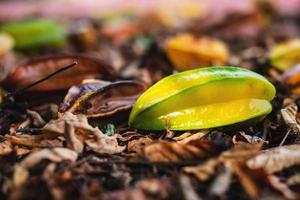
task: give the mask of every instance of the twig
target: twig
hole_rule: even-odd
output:
[[[90,161],[91,163],[98,164],[119,164],[132,165],[136,165],[153,166],[171,167],[180,167],[192,165],[197,165],[203,163],[203,160],[185,161],[147,161],[123,161],[117,160],[119,161],[110,160],[106,160],[108,161]]]
[[[16,132],[31,132],[32,133],[42,131],[42,128],[19,128],[21,129],[16,129]]]
[[[72,63],[55,71],[52,73],[51,73],[45,77],[30,84],[22,88],[10,93],[7,93],[6,97],[12,97],[18,95],[22,93],[28,89],[36,85],[49,79],[59,73],[61,73],[61,72],[73,67],[78,63],[76,61]]]
[[[286,140],[291,131],[291,130],[290,128],[287,132],[279,145],[280,146],[282,146]]]

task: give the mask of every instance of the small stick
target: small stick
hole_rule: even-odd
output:
[[[36,85],[49,79],[59,73],[73,67],[78,63],[76,61],[72,63],[55,71],[52,73],[51,73],[45,77],[26,86],[13,92],[7,94],[6,96],[15,96],[19,94]]]
[[[282,146],[286,140],[291,131],[292,130],[288,130],[284,137],[279,145],[280,146]]]

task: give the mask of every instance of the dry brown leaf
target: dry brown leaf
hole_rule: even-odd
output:
[[[295,174],[288,178],[287,183],[287,185],[291,186],[296,185],[300,185],[300,173],[296,173],[298,174]]]
[[[54,147],[62,147],[62,141],[58,139],[55,139],[51,140],[45,139],[43,135],[7,135],[5,138],[9,141],[14,144],[25,146],[33,148],[34,147],[49,147],[47,148]]]
[[[289,167],[300,164],[300,145],[298,144],[294,144],[296,145],[292,145],[282,146],[267,150],[247,161],[247,165],[252,169],[263,168],[268,172],[266,173],[272,173],[277,172]]]
[[[81,81],[88,78],[98,78],[104,80],[115,80],[116,76],[116,72],[113,67],[104,61],[94,57],[78,54],[71,54],[67,55],[61,54],[59,55],[48,55],[40,57],[36,57],[32,59],[24,61],[13,68],[9,73],[4,82],[9,88],[21,88],[30,84],[37,80],[45,77],[49,74],[65,66],[77,61],[76,67],[74,67],[64,72],[59,74],[45,82],[43,82],[35,86],[30,88],[29,90],[34,91],[43,91],[64,90],[69,88],[74,85],[80,84]]]
[[[66,148],[55,148],[51,149],[44,149],[34,152],[30,154],[18,164],[15,167],[13,178],[13,182],[16,187],[25,183],[28,177],[29,177],[29,173],[28,169],[29,169],[34,166],[41,162],[43,160],[50,160],[51,162],[55,162],[57,163],[66,160],[73,162],[77,160],[78,155],[76,152]]]
[[[224,195],[228,190],[232,182],[232,173],[227,167],[223,172],[219,173],[215,179],[214,180],[210,188],[209,192],[211,195],[220,197]]]
[[[38,112],[31,110],[27,109],[26,111],[28,115],[32,118],[33,122],[32,122],[34,126],[39,127],[41,127],[45,125],[46,123],[43,118],[42,118]]]
[[[203,131],[195,133],[187,132],[184,133],[176,137],[173,137],[173,139],[179,143],[184,144],[189,142],[193,140],[196,140],[202,138],[205,134],[209,132],[208,130],[203,130]]]
[[[183,199],[190,200],[201,200],[202,198],[198,196],[198,195],[192,184],[192,183],[189,177],[185,175],[180,175],[179,177],[179,181],[183,195]]]
[[[66,146],[69,148],[74,150],[79,153],[83,151],[84,146],[82,142],[76,137],[75,128],[68,123],[66,123],[65,126],[65,130]]]
[[[146,159],[152,161],[173,161],[192,160],[201,159],[213,156],[214,155],[218,152],[215,146],[205,140],[193,140],[186,144],[179,144],[174,142],[160,141],[153,142],[153,143],[146,146],[143,150],[143,154]]]
[[[174,191],[173,187],[169,179],[162,180],[156,179],[152,178],[154,179],[146,179],[138,181],[134,186],[124,190],[120,190],[109,192],[103,195],[103,200],[112,200],[110,199],[119,200],[138,200],[159,199],[172,199],[171,196]]]
[[[118,145],[117,139],[118,135],[116,134],[113,136],[108,136],[104,134],[97,128],[92,127],[88,122],[87,118],[83,115],[74,115],[71,113],[67,112],[60,118],[56,120],[52,120],[44,126],[42,130],[43,134],[39,135],[9,135],[5,138],[12,143],[29,147],[62,147],[63,141],[66,140],[66,146],[71,149],[79,153],[83,151],[85,144],[95,152],[105,154],[105,153],[109,154],[120,153],[126,148]]]
[[[217,159],[211,159],[198,166],[192,166],[184,167],[183,170],[186,173],[195,175],[200,181],[205,181],[209,179],[215,172],[216,167],[219,165],[220,161]]]
[[[72,113],[66,112],[62,117],[56,120],[50,121],[43,129],[44,137],[49,139],[53,139],[59,137],[57,136],[62,136],[66,138],[66,142],[68,147],[80,153],[83,151],[83,143],[84,143],[95,152],[105,154],[105,153],[109,154],[120,153],[126,148],[118,145],[117,139],[118,135],[116,134],[113,136],[108,136],[104,134],[97,128],[92,127],[88,122],[87,118],[83,115],[73,115]]]
[[[165,199],[167,198],[169,194],[167,191],[171,189],[170,186],[171,186],[169,181],[167,179],[166,181],[152,178],[154,179],[145,179],[140,181],[135,184],[135,187],[139,188],[146,194],[150,196],[156,197],[160,199]]]
[[[39,151],[35,152],[33,152],[30,154],[23,160],[19,163],[19,167],[20,166],[27,169],[32,167],[39,163],[41,161],[45,159],[49,160],[53,162],[61,162],[64,160],[68,160],[72,162],[75,162],[77,159],[78,155],[76,152],[66,148],[55,148],[51,149],[43,149]]]
[[[298,110],[296,105],[294,104],[293,104],[283,109],[281,109],[281,114],[284,121],[287,126],[299,137],[300,137],[300,126],[297,121],[296,119],[297,111]]]
[[[291,200],[299,199],[300,197],[300,196],[296,194],[288,188],[288,187],[285,183],[281,182],[279,178],[274,176],[269,176],[268,179],[269,183],[273,186],[272,187],[278,191],[283,194],[283,196],[287,199],[293,199]]]
[[[204,181],[208,180],[211,176],[215,174],[215,170],[219,165],[224,164],[225,166],[229,165],[230,166],[232,161],[233,162],[243,162],[257,154],[257,153],[259,149],[259,145],[255,145],[249,144],[243,143],[245,144],[238,144],[233,148],[224,152],[216,158],[212,158],[205,162],[201,164],[196,166],[191,166],[185,167],[184,166],[183,171],[187,173],[194,174],[200,181]]]
[[[32,150],[29,149],[24,147],[18,146],[15,147],[15,152],[16,156],[20,157],[25,155],[29,154]]]
[[[261,169],[258,169],[254,170],[249,168],[244,164],[246,163],[240,163],[235,162],[231,163],[230,168],[239,178],[240,182],[247,193],[251,198],[258,198],[261,193],[262,185],[266,185],[267,181],[265,172]]]
[[[140,137],[140,138],[132,140],[128,142],[127,147],[128,152],[131,152],[142,153],[143,149],[146,145],[148,145],[154,141],[151,138],[147,137]]]
[[[251,135],[245,134],[246,133],[242,131],[237,134],[233,136],[232,140],[233,144],[236,144],[240,142],[246,142],[251,144],[268,143],[268,141],[266,141],[261,138],[260,137]]]
[[[0,156],[2,156],[10,154],[13,150],[12,145],[9,141],[6,140],[0,143]]]
[[[261,145],[259,144],[252,144],[242,143],[234,146],[235,147],[231,149],[222,153],[219,158],[220,160],[225,161],[232,161],[237,162],[235,161],[243,162],[247,160],[257,154],[260,149]]]

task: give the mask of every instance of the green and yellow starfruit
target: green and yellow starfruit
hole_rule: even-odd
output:
[[[276,45],[271,49],[269,57],[270,57],[270,61],[272,66],[280,70],[281,71],[286,71],[298,64],[300,64],[300,39],[295,39],[280,43]]]
[[[63,27],[57,23],[51,20],[41,19],[35,19],[33,20],[28,20],[13,22],[8,23],[0,26],[0,31],[4,32],[8,34],[14,38],[15,42],[15,47],[18,49],[24,49],[45,46],[59,47],[63,45],[66,40],[66,36],[65,31]]]
[[[234,67],[206,67],[174,74],[163,79],[155,84],[139,97],[131,112],[128,124],[132,127],[144,130],[163,130],[167,127],[171,130],[190,130],[211,128],[224,126],[241,122],[256,118],[260,118],[271,112],[272,108],[270,101],[275,97],[275,88],[266,78],[254,72],[242,68]]]

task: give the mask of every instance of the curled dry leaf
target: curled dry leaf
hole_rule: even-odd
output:
[[[79,98],[88,93],[90,93],[109,84],[111,82],[99,80],[93,79],[86,79],[88,80],[83,80],[83,81],[80,85],[76,86],[72,86],[68,91],[68,92],[63,101],[60,105],[59,111],[62,112],[66,112],[70,107],[74,105],[75,101],[77,101]]]
[[[290,145],[277,147],[272,149],[266,150],[260,154],[251,159],[247,161],[247,165],[252,169],[263,168],[269,173],[273,173],[278,172],[282,170],[296,165],[300,165],[300,147],[299,143],[294,145]]]
[[[174,139],[177,143],[184,144],[185,144],[193,140],[199,139],[203,137],[205,134],[209,132],[209,130],[203,130],[200,132],[195,133],[187,132],[186,132],[176,137],[171,138]]]
[[[69,91],[63,103],[62,103],[60,111],[63,112],[67,111],[76,114],[83,114],[89,118],[103,117],[104,116],[111,115],[119,111],[129,110],[133,105],[138,97],[146,90],[146,86],[142,83],[137,81],[119,81],[111,83],[101,82],[93,82],[81,85],[76,87],[72,87]]]
[[[297,111],[298,110],[296,105],[294,104],[293,104],[283,109],[281,109],[281,115],[284,121],[288,128],[292,130],[299,138],[300,136],[300,126],[297,121],[296,119]]]
[[[104,195],[103,196],[103,200],[112,200],[110,199],[118,200],[122,200],[127,199],[136,200],[157,199],[172,199],[172,195],[175,191],[173,186],[170,180],[169,179],[165,179],[161,180],[152,178],[154,179],[146,179],[138,181],[134,186],[124,190],[119,190],[110,192]]]
[[[209,160],[200,165],[196,166],[192,166],[184,167],[183,170],[185,173],[192,174],[197,177],[197,179],[201,181],[205,181],[209,179],[215,172],[216,168],[219,164],[220,163],[218,159],[209,159]]]
[[[287,183],[287,185],[291,186],[296,185],[300,185],[300,173],[296,173],[298,174],[292,175],[292,176],[288,178]]]
[[[215,178],[209,191],[210,194],[213,195],[220,197],[224,195],[228,190],[231,184],[232,180],[232,172],[227,168],[225,168],[225,170],[218,174],[216,178]]]
[[[131,152],[142,153],[142,151],[144,148],[146,146],[152,143],[153,141],[150,137],[144,136],[146,137],[141,137],[137,139],[132,140],[128,142],[127,147],[128,152]]]
[[[224,152],[219,156],[215,158],[212,158],[200,165],[196,166],[189,166],[184,168],[183,171],[187,173],[193,174],[201,181],[205,181],[209,179],[215,172],[216,168],[221,164],[235,162],[243,162],[257,154],[258,151],[260,146],[256,144],[256,145],[243,143],[242,144],[238,144],[233,148]]]
[[[201,140],[197,139],[199,140],[193,140],[185,144],[179,144],[174,142],[160,141],[153,142],[153,143],[146,146],[143,150],[143,155],[147,160],[154,161],[174,161],[174,162],[178,161],[193,160],[202,159],[216,155],[218,153],[218,149],[212,144],[205,140]]]
[[[240,142],[246,142],[251,144],[268,143],[268,141],[266,141],[261,138],[257,136],[249,135],[242,131],[237,134],[233,136],[232,140],[233,144],[236,144]]]
[[[232,149],[228,150],[224,152],[218,157],[209,159],[209,160],[197,166],[192,166],[184,167],[183,170],[186,173],[195,175],[200,181],[205,181],[209,180],[212,176],[216,174],[217,169],[221,166],[225,167],[226,170],[232,173],[238,177],[241,184],[247,193],[251,198],[258,198],[262,193],[262,188],[266,186],[273,190],[279,191],[285,198],[290,199],[295,199],[295,194],[284,184],[278,181],[276,182],[272,181],[266,172],[263,168],[263,164],[254,168],[250,167],[247,161],[253,157],[258,153],[260,145],[254,144],[245,144],[238,144]],[[215,193],[224,192],[221,188],[220,191],[218,189],[223,187],[224,185],[214,186]],[[227,178],[226,182],[231,181]]]
[[[60,136],[65,137],[66,141],[68,147],[78,152],[83,152],[83,144],[85,144],[95,152],[104,154],[105,153],[110,154],[119,153],[123,151],[126,147],[119,146],[117,140],[118,135],[116,134],[112,136],[108,136],[104,134],[97,128],[95,128],[88,124],[87,118],[83,115],[74,115],[70,112],[66,112],[62,117],[56,120],[53,120],[44,126],[43,130],[43,134],[44,138],[49,139],[54,139]]]
[[[49,160],[53,162],[61,162],[64,160],[68,160],[72,162],[75,162],[77,159],[78,155],[75,151],[65,148],[54,148],[52,149],[43,149],[39,151],[35,152],[32,153],[25,158],[19,165],[20,166],[24,168],[28,169],[34,166],[40,162],[41,161],[45,159]]]
[[[12,144],[8,141],[6,140],[0,143],[0,156],[2,156],[10,154],[13,150]]]
[[[64,90],[70,88],[71,86],[80,84],[82,80],[87,79],[96,78],[104,80],[116,80],[116,73],[113,67],[104,61],[97,58],[78,54],[71,54],[69,55],[50,55],[36,58],[28,60],[18,65],[13,69],[10,72],[7,77],[4,81],[6,87],[17,89],[18,88],[22,88],[40,79],[45,77],[51,73],[75,61],[77,61],[78,64],[74,67],[63,72],[50,79],[45,82],[39,84],[34,87],[30,88],[33,91],[43,91],[60,90]]]
[[[47,148],[54,147],[63,147],[62,142],[60,139],[56,139],[50,140],[45,139],[43,135],[21,135],[17,134],[19,135],[7,135],[5,138],[12,143],[18,145],[34,148],[35,147],[40,147],[38,148],[44,147],[42,148],[49,147]]]
[[[29,171],[28,170],[33,167],[39,163],[43,160],[49,160],[52,162],[57,162],[55,163],[61,162],[66,160],[67,161],[75,162],[77,159],[78,155],[76,152],[66,148],[55,148],[51,149],[43,149],[36,152],[33,152],[30,154],[23,160],[18,164],[15,167],[13,178],[14,187],[15,186],[19,186],[26,182],[27,179],[29,175]]]

